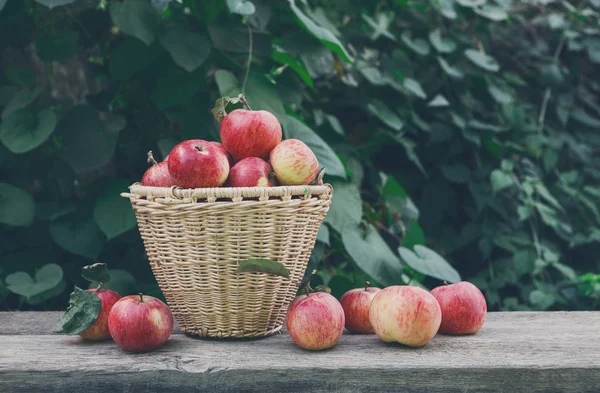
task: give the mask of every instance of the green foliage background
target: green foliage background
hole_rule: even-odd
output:
[[[0,108],[0,303],[2,309],[64,309],[72,284],[82,285],[80,267],[100,260],[113,269],[111,285],[124,294],[138,292],[160,295],[149,268],[129,202],[118,195],[143,175],[147,150],[162,158],[176,142],[191,138],[218,140],[218,125],[209,113],[217,97],[245,93],[253,109],[268,109],[280,118],[286,136],[302,139],[315,150],[335,190],[332,208],[320,233],[308,269],[319,267],[318,281],[328,284],[336,295],[369,279],[379,286],[406,283],[435,287],[443,280],[469,279],[483,290],[491,310],[598,309],[600,220],[600,85],[597,78],[600,62],[599,1],[505,0],[370,1],[162,0],[0,0]],[[252,39],[252,69],[246,79],[250,32]]]

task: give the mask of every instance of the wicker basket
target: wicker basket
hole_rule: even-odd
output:
[[[120,194],[130,199],[137,218],[139,228],[154,275],[182,331],[188,334],[209,337],[258,337],[272,335],[281,329],[289,303],[294,297],[305,270],[321,224],[330,206],[332,190],[331,185],[251,188],[219,188],[191,189],[148,187],[136,183],[130,187],[130,193]],[[263,273],[235,273],[239,262],[249,258],[266,258],[281,262],[290,272],[289,278]]]

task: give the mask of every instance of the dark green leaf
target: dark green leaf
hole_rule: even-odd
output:
[[[84,266],[81,271],[82,277],[89,281],[95,281],[101,283],[107,283],[110,281],[111,277],[106,264],[104,263],[95,263],[95,264]]]
[[[36,2],[45,6],[52,9],[53,8],[59,6],[61,6],[74,3],[75,2],[79,0],[36,0]]]
[[[359,268],[382,285],[386,286],[393,285],[398,285],[402,283],[401,275],[402,271],[402,266],[398,258],[395,256],[386,243],[381,237],[373,225],[369,225],[364,233],[360,227],[356,226],[346,227],[342,234],[342,240],[344,247]]]
[[[468,167],[462,164],[456,164],[454,165],[445,165],[440,167],[441,170],[445,177],[452,182],[459,183],[468,183],[471,177],[471,172]]]
[[[402,240],[402,246],[408,249],[413,249],[415,245],[425,245],[425,240],[424,233],[422,228],[417,221],[412,220],[409,225],[406,234]]]
[[[464,73],[460,70],[456,68],[449,65],[442,57],[437,57],[438,61],[444,72],[449,76],[455,79],[461,79],[464,77]]]
[[[427,95],[423,89],[421,85],[417,80],[410,78],[405,78],[403,82],[403,86],[412,93],[418,97],[422,99],[426,99]]]
[[[162,45],[169,53],[175,62],[184,69],[189,72],[196,70],[200,66],[208,59],[211,51],[211,43],[209,39],[206,35],[185,30],[170,29],[166,34],[160,37],[160,41]]]
[[[35,204],[33,198],[30,193],[12,185],[5,183],[0,183],[0,223],[1,223],[13,226],[29,226],[34,219],[35,211]]]
[[[283,51],[283,49],[275,47],[273,52],[271,56],[273,60],[274,60],[280,63],[289,65],[291,69],[295,71],[302,80],[310,87],[314,87],[314,83],[309,72],[308,71],[302,60],[295,57],[289,53]]]
[[[59,265],[53,264],[48,264],[36,271],[34,280],[29,274],[21,271],[8,275],[5,280],[7,289],[13,293],[23,296],[28,300],[33,299],[61,285],[63,281],[63,270]]]
[[[112,78],[119,80],[128,80],[139,72],[147,68],[158,56],[161,50],[162,50],[158,44],[154,44],[149,47],[139,40],[132,37],[127,38],[112,51],[109,64],[109,72]]]
[[[554,295],[548,294],[536,289],[531,292],[529,296],[530,301],[537,309],[541,310],[545,310],[552,306],[555,302]]]
[[[294,0],[288,0],[292,10],[303,28],[323,43],[327,47],[336,54],[343,60],[349,63],[353,61],[351,57],[337,37],[329,30],[319,25],[299,9],[296,5]]]
[[[332,226],[337,232],[341,234],[348,228],[358,227],[362,219],[362,202],[359,190],[355,184],[336,181],[331,183],[333,187],[333,190],[331,206],[325,218],[325,222]]]
[[[490,179],[493,191],[497,192],[505,188],[512,186],[514,182],[511,176],[500,170],[493,170],[490,176]]]
[[[587,126],[595,128],[599,128],[600,126],[600,119],[591,116],[581,108],[575,108],[571,114],[572,118],[576,120]]]
[[[399,252],[402,259],[405,262],[412,268],[418,272],[426,275],[432,277],[450,282],[457,282],[461,280],[459,273],[441,256],[429,248],[419,245],[414,246],[415,253],[404,247],[399,247]]]
[[[120,196],[120,193],[127,191],[130,184],[127,180],[121,179],[116,179],[104,188],[103,192],[99,195],[94,207],[94,218],[98,226],[104,233],[109,240],[134,228],[137,224],[136,219],[129,200]]]
[[[220,95],[224,97],[228,96],[231,97],[237,97],[241,92],[241,86],[238,81],[234,74],[229,71],[223,70],[217,70],[214,75],[219,91]]]
[[[49,227],[51,235],[55,242],[68,252],[86,257],[90,259],[96,259],[104,246],[106,240],[103,234],[92,218],[85,218],[72,215],[63,216],[51,222]]]
[[[34,73],[28,68],[24,68],[7,65],[4,72],[7,80],[21,87],[29,87],[33,85],[36,81],[36,77]]]
[[[443,16],[449,19],[456,19],[457,15],[457,14],[454,8],[454,0],[439,0],[434,3],[435,4],[436,4],[439,11]]]
[[[488,1],[486,0],[455,0],[457,1],[455,2],[464,7],[475,8],[473,7],[478,7],[483,5]]]
[[[159,23],[158,14],[149,1],[143,0],[128,0],[122,3],[118,2],[111,2],[109,7],[111,18],[114,24],[118,26],[121,31],[129,35],[131,35],[143,41],[146,45],[150,45],[155,38],[155,32]]]
[[[7,116],[11,114],[30,105],[39,95],[41,91],[39,88],[33,88],[29,89],[24,89],[17,92],[8,103],[5,107],[2,113],[2,120],[6,120]]]
[[[247,93],[246,97],[253,110],[267,110],[277,117],[283,127],[285,128],[288,119],[281,99],[271,83],[261,74],[251,72],[248,81],[246,88]],[[331,173],[329,166],[328,167],[328,172]]]
[[[494,5],[486,4],[481,7],[477,7],[473,9],[474,12],[484,17],[493,21],[500,21],[508,19],[508,14],[504,8]]]
[[[79,35],[77,32],[70,30],[64,30],[49,34],[40,35],[36,41],[36,47],[38,56],[45,62],[58,61],[66,60],[76,54],[79,48]]]
[[[429,40],[432,45],[438,52],[443,53],[452,53],[456,48],[456,44],[453,40],[441,36],[441,32],[438,28],[429,33]]]
[[[324,224],[322,224],[317,235],[317,239],[316,240],[325,244],[329,246],[330,244],[330,235],[328,226]]]
[[[161,75],[157,81],[155,89],[152,95],[152,99],[160,109],[165,109],[184,104],[189,102],[204,85],[206,73],[201,67],[192,72],[188,72],[179,67],[167,70],[166,75]]]
[[[473,49],[466,49],[464,52],[465,56],[474,64],[485,70],[493,72],[499,71],[500,67],[496,60],[492,57],[483,52]]]
[[[230,13],[238,14],[241,15],[246,16],[254,14],[256,10],[255,5],[251,1],[243,0],[227,0],[227,5]]]
[[[419,218],[419,211],[416,206],[400,183],[392,176],[385,176],[385,178],[381,192],[392,211],[399,213],[404,218],[415,220]]]
[[[378,118],[387,125],[395,131],[399,131],[403,128],[404,124],[400,118],[385,105],[386,104],[379,100],[374,100],[366,105],[369,112]]]
[[[257,272],[271,274],[280,276],[288,278],[290,273],[289,271],[282,263],[275,261],[267,259],[247,259],[240,262],[236,273],[251,272]]]
[[[411,35],[410,30],[406,30],[401,36],[402,41],[411,49],[415,52],[421,56],[427,56],[430,52],[430,48],[428,44],[425,40],[419,38],[413,39]]]
[[[76,335],[88,329],[96,320],[101,311],[102,303],[100,299],[95,293],[86,291],[76,286],[70,296],[69,305],[66,311],[61,317],[55,330],[55,333],[65,333],[69,335]]]
[[[510,94],[506,91],[501,89],[494,85],[489,85],[488,90],[490,94],[498,104],[508,104],[513,102],[513,98],[511,94]]]
[[[19,154],[27,152],[36,148],[46,141],[54,131],[57,121],[56,116],[52,110],[45,109],[35,114],[24,109],[22,109],[7,116],[0,125],[0,141],[13,153]]]
[[[346,178],[346,173],[340,160],[334,152],[329,146],[319,135],[314,132],[303,123],[292,116],[286,115],[287,123],[284,130],[287,138],[291,138],[298,139],[304,142],[315,154],[319,163],[320,167],[325,167],[328,175],[344,178]]]

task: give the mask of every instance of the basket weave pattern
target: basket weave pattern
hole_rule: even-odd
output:
[[[330,185],[252,188],[223,188],[189,189],[148,187],[137,184],[130,186],[130,193],[121,194],[131,201],[153,273],[181,329],[188,334],[211,337],[256,337],[272,335],[281,329],[289,303],[293,300],[305,270],[321,224],[330,206],[332,189]],[[281,262],[290,272],[289,278],[262,273],[235,273],[239,262],[249,258],[265,258]]]

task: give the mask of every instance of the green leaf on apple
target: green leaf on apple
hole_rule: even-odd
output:
[[[421,245],[414,245],[414,252],[404,247],[399,247],[399,252],[402,259],[409,266],[418,272],[426,275],[435,278],[453,283],[457,282],[461,280],[460,274],[441,256],[434,251]]]
[[[100,313],[102,304],[100,298],[93,292],[88,292],[76,286],[70,296],[69,306],[64,314],[60,318],[54,333],[64,333],[70,335],[76,335],[88,329],[96,320]]]
[[[81,273],[82,277],[89,281],[96,281],[103,284],[109,282],[111,278],[110,274],[105,263],[97,263],[85,266],[81,269]]]
[[[226,96],[224,97],[219,98],[215,101],[215,105],[211,111],[214,117],[218,122],[220,124],[227,115],[226,108],[229,103],[230,103],[231,99],[230,97]]]
[[[247,259],[240,262],[236,273],[251,272],[258,272],[276,275],[288,278],[290,273],[288,269],[284,265],[279,262],[267,259]]]

